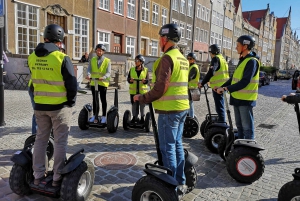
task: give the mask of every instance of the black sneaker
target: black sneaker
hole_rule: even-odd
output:
[[[143,124],[144,124],[145,120],[144,122],[144,116],[142,116],[140,122],[138,123]]]

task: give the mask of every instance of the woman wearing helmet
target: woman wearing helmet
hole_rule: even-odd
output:
[[[238,65],[230,79],[220,87],[216,87],[215,91],[220,94],[226,91],[230,91],[230,105],[233,105],[234,109],[236,125],[238,130],[238,139],[255,139],[254,126],[253,107],[256,106],[256,102],[258,94],[259,74],[260,63],[258,58],[255,52],[251,51],[255,44],[255,40],[252,36],[246,35],[241,35],[237,40],[237,44],[236,49],[240,57]]]
[[[89,62],[89,65],[87,71],[87,75],[86,79],[91,80],[90,84],[93,98],[93,117],[91,117],[89,121],[91,122],[98,123],[100,120],[102,124],[106,123],[107,101],[106,96],[107,92],[107,88],[109,85],[110,78],[111,72],[111,64],[110,59],[106,58],[108,57],[103,56],[106,50],[106,49],[105,45],[101,44],[97,44],[95,48],[96,56],[92,58]],[[102,107],[102,117],[98,117],[100,107],[99,100],[99,96],[98,92],[100,92],[100,96]],[[95,90],[95,78],[97,81],[97,86],[98,90]]]
[[[127,80],[130,85],[129,87],[130,99],[132,106],[132,111],[133,117],[131,121],[131,123],[138,123],[143,124],[144,122],[144,112],[145,104],[141,103],[142,104],[138,104],[138,102],[134,102],[133,99],[134,95],[139,94],[145,94],[148,90],[148,85],[149,75],[148,70],[144,65],[145,60],[143,56],[139,54],[135,58],[135,65],[137,66],[131,67],[131,68],[128,75]],[[138,105],[140,106],[140,110],[141,116],[140,122],[137,122],[139,113]],[[140,81],[139,85],[139,89],[137,89],[137,79],[143,81]]]

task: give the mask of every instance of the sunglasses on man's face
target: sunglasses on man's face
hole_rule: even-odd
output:
[[[140,62],[140,60],[135,60],[135,62]]]
[[[186,58],[189,60],[193,60],[193,58]]]

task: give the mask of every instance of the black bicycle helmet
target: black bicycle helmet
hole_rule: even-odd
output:
[[[190,57],[194,59],[195,61],[196,59],[196,54],[194,52],[190,52],[187,56],[188,57]]]
[[[174,41],[175,42],[179,42],[181,37],[181,31],[179,27],[177,26],[179,25],[173,24],[166,24],[162,26],[159,32],[160,37],[161,36],[165,36],[170,40]]]
[[[247,35],[244,35],[240,36],[237,40],[237,42],[241,43],[243,45],[247,45],[247,49],[250,50],[255,46],[255,38],[251,36]]]
[[[64,35],[64,31],[62,27],[56,24],[51,24],[47,26],[46,25],[44,32],[44,38],[49,40],[49,42],[59,42],[63,41]]]
[[[105,45],[101,44],[97,44],[95,48],[96,51],[98,48],[104,51],[106,51],[106,49]]]
[[[139,54],[134,58],[140,60],[143,64],[145,62],[145,58],[141,55]]]
[[[220,47],[216,44],[214,44],[209,47],[209,52],[213,54],[215,54],[215,55],[220,53]]]

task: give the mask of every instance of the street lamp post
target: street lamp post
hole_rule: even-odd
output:
[[[4,91],[3,74],[3,43],[4,33],[3,35],[4,29],[4,0],[0,0],[0,126],[4,126],[5,125],[4,118]]]

